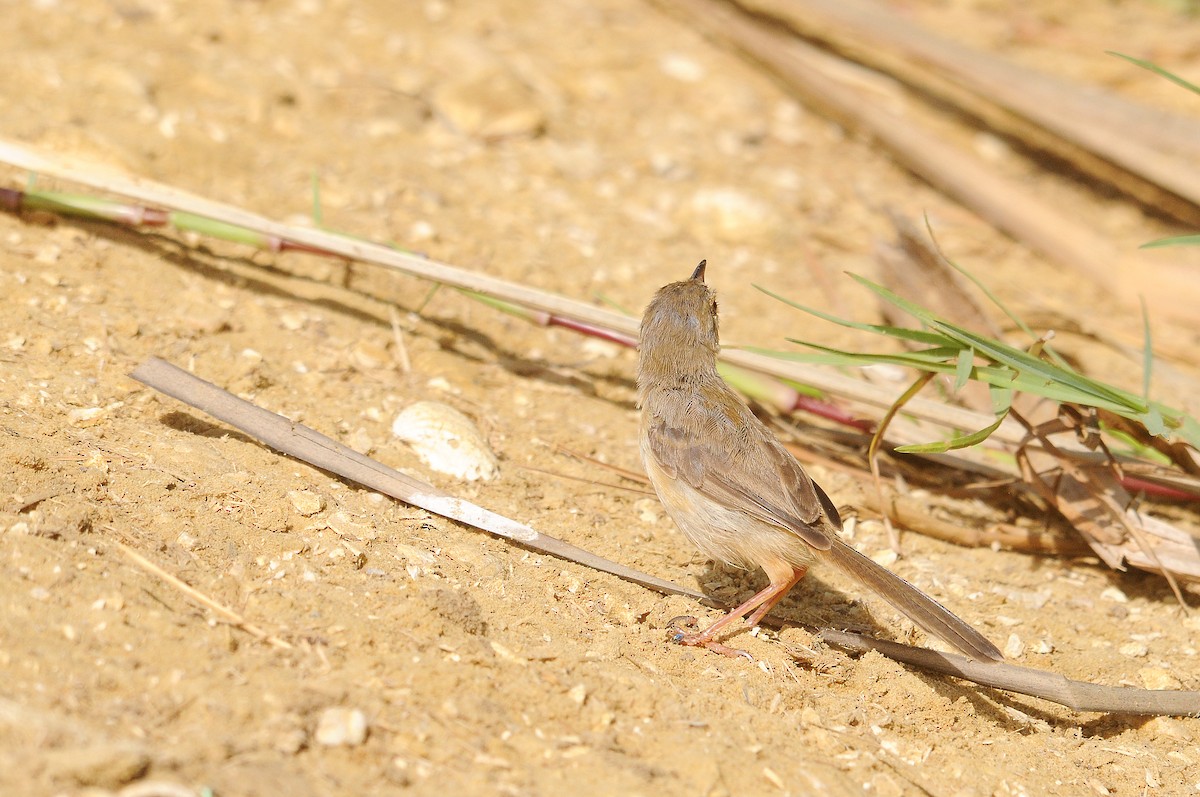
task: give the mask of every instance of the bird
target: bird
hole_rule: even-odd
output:
[[[705,555],[746,570],[763,569],[770,583],[703,631],[674,630],[674,641],[732,656],[749,654],[722,644],[717,637],[742,616],[752,629],[816,565],[831,565],[882,596],[926,631],[977,661],[1002,661],[1003,655],[987,638],[922,591],[848,545],[838,536],[843,524],[835,504],[778,439],[722,379],[715,364],[720,350],[716,296],[705,282],[706,260],[701,261],[689,279],[670,283],[658,290],[647,306],[640,325],[637,377],[640,454],[646,473],[662,505],[686,538]]]

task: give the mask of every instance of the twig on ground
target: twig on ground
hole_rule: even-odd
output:
[[[124,554],[138,566],[174,587],[191,599],[220,616],[228,623],[244,631],[257,639],[280,649],[292,649],[292,645],[286,641],[265,631],[256,625],[249,622],[243,616],[193,587],[153,562],[129,546],[117,540],[113,540]]]
[[[1068,679],[1061,675],[1002,662],[976,662],[960,655],[913,647],[843,631],[821,630],[817,634],[828,643],[853,651],[863,653],[874,650],[892,659],[930,671],[962,678],[982,685],[1040,698],[1079,711],[1107,712],[1129,714],[1195,716],[1200,714],[1200,691],[1176,690],[1150,690],[1127,687],[1111,687]]]

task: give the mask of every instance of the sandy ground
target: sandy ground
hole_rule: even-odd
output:
[[[135,364],[155,355],[548,533],[655,574],[728,597],[750,593],[757,579],[705,563],[636,484],[557,452],[558,444],[624,468],[637,468],[632,352],[521,322],[417,281],[299,255],[273,256],[228,246],[6,214],[0,223],[0,793],[101,793],[158,781],[218,795],[491,794],[1177,795],[1200,790],[1200,722],[1087,715],[826,648],[801,628],[735,638],[757,661],[733,660],[668,644],[666,621],[700,607],[505,543],[362,490],[286,459],[127,378]],[[1138,313],[1000,236],[861,141],[795,103],[769,78],[637,0],[525,2],[46,2],[9,4],[0,21],[8,56],[0,77],[0,135],[130,170],[281,219],[310,218],[316,178],[323,224],[553,291],[639,311],[654,289],[706,259],[722,301],[725,341],[779,344],[790,335],[836,344],[853,340],[754,291],[752,282],[860,319],[875,311],[841,271],[875,274],[872,247],[889,235],[885,207],[932,218],[945,246],[1023,314],[1090,308],[1086,321],[1136,341]],[[1065,561],[947,545],[909,534],[896,569],[1005,646],[1016,635],[1022,663],[1101,683],[1200,689],[1195,616],[1182,614],[1159,578],[1108,572],[1091,559]],[[906,13],[949,37],[1194,115],[1196,99],[1102,53],[1118,48],[1200,76],[1193,22],[1168,3],[1041,3],[1014,13],[1003,3],[903,3]],[[501,459],[498,480],[466,486],[429,472],[388,430],[397,410],[426,397],[450,403],[478,421]],[[785,616],[918,642],[924,638],[884,605],[819,572],[782,606]],[[1172,230],[1128,204],[1064,179],[1033,176],[1048,194],[1126,250]],[[290,645],[275,647],[234,628],[129,558],[119,541]],[[367,723],[365,742],[330,746],[320,726],[359,711]],[[864,515],[852,542],[872,555],[887,548],[880,525]],[[1021,160],[983,141],[999,168],[1022,174]],[[814,468],[837,501],[850,477]],[[1175,362],[1176,385],[1194,385],[1195,363]],[[392,311],[413,368],[400,370]],[[1173,330],[1186,349],[1196,332]]]

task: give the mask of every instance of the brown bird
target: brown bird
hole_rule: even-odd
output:
[[[815,564],[832,564],[877,592],[924,629],[976,660],[1003,660],[1000,651],[980,633],[924,593],[839,540],[840,517],[830,498],[720,377],[715,366],[719,348],[717,303],[713,292],[703,283],[706,261],[702,260],[689,280],[669,284],[658,291],[643,314],[637,382],[641,410],[640,443],[642,462],[658,497],[683,534],[705,554],[745,570],[761,567],[769,578],[769,585],[704,631],[675,634],[677,643],[706,647],[728,655],[746,655],[716,641],[717,634],[738,618],[749,615],[748,626],[755,626]]]

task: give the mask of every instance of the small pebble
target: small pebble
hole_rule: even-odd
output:
[[[88,747],[59,749],[46,754],[43,764],[53,780],[69,779],[81,786],[91,786],[110,789],[119,787],[142,776],[149,768],[151,759],[145,752],[126,743],[115,742],[98,744]]]
[[[452,127],[461,133],[486,140],[525,135],[530,136],[540,134],[546,122],[546,117],[533,92],[513,75],[499,68],[447,81],[435,89],[431,99],[434,111]]]
[[[1153,690],[1177,690],[1182,688],[1182,683],[1167,670],[1157,667],[1145,667],[1138,670],[1138,674],[1145,688]]]
[[[1052,653],[1054,649],[1053,644],[1045,639],[1040,639],[1031,648],[1032,652],[1037,654],[1044,655]]]
[[[314,738],[318,744],[325,746],[358,746],[366,740],[368,726],[365,715],[361,710],[338,707],[325,710],[320,717]]]
[[[1045,607],[1051,598],[1051,594],[1048,590],[1044,591],[1032,591],[997,587],[992,590],[997,594],[1002,595],[1007,603],[1022,606],[1030,609],[1039,610]]]
[[[1108,586],[1101,592],[1100,597],[1104,600],[1117,603],[1124,604],[1128,602],[1128,598],[1124,592],[1115,586]]]
[[[287,496],[293,507],[300,515],[307,517],[317,514],[325,508],[325,500],[320,494],[307,490],[293,490],[288,492]]]
[[[894,550],[888,549],[883,549],[870,555],[871,559],[882,566],[890,568],[898,561],[898,555]]]
[[[123,406],[123,402],[116,402],[105,407],[74,408],[67,413],[69,423],[73,426],[79,428],[84,428],[96,425],[102,421],[104,417],[112,411]]]
[[[285,311],[279,315],[279,321],[282,328],[288,331],[298,331],[304,328],[307,321],[307,317],[303,312],[289,311]]]
[[[1121,645],[1117,650],[1121,655],[1138,658],[1145,657],[1149,651],[1145,644],[1138,642],[1129,642]]]
[[[702,65],[690,57],[676,53],[668,53],[661,56],[659,60],[659,68],[665,75],[685,83],[696,83],[704,79],[706,71]]]
[[[378,530],[372,525],[357,522],[344,512],[338,511],[328,518],[328,527],[335,531],[340,537],[360,541],[374,541],[378,536]]]
[[[1017,634],[1010,634],[1003,651],[1006,658],[1017,659],[1023,656],[1025,649],[1025,644]]]
[[[1177,718],[1165,717],[1155,717],[1145,722],[1143,728],[1150,732],[1151,736],[1156,739],[1164,738],[1178,741],[1191,742],[1194,738],[1186,723]]]
[[[778,216],[767,203],[738,189],[725,187],[699,190],[693,195],[689,204],[690,218],[690,227],[696,234],[728,243],[743,243],[759,239],[774,231],[778,225]]]
[[[657,499],[645,498],[637,500],[634,504],[634,508],[637,513],[639,520],[652,525],[657,523],[660,517],[661,509],[661,504]]]

